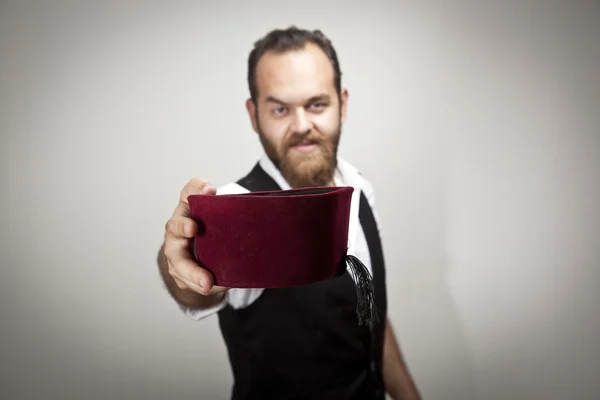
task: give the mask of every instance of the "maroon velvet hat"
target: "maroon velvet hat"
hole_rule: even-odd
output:
[[[194,252],[198,262],[214,275],[215,285],[233,288],[278,288],[311,284],[339,276],[345,272],[347,264],[356,278],[358,303],[357,310],[360,323],[371,321],[376,317],[374,312],[372,280],[368,270],[356,257],[347,254],[348,235],[352,187],[312,187],[298,189],[256,192],[230,195],[189,195],[188,200],[192,217],[198,225],[198,233],[194,239]]]

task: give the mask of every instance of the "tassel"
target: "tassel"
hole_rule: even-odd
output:
[[[371,326],[379,321],[374,300],[374,293],[372,277],[365,265],[355,256],[346,254],[344,260],[350,268],[356,280],[357,300],[357,316],[359,321],[359,325],[367,325]]]

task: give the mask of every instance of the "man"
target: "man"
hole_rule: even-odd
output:
[[[248,80],[251,96],[245,103],[253,127],[266,152],[247,177],[216,190],[205,180],[193,179],[182,189],[179,205],[166,225],[165,240],[158,257],[160,271],[170,294],[190,317],[199,320],[216,313],[227,346],[235,380],[232,399],[383,399],[385,390],[393,399],[419,399],[418,392],[404,364],[387,315],[384,266],[380,239],[375,217],[373,188],[356,169],[337,155],[342,125],[346,118],[348,91],[341,87],[341,73],[336,53],[330,41],[319,31],[306,31],[292,27],[286,30],[274,30],[255,44],[248,61]],[[228,194],[326,185],[354,186],[349,231],[349,251],[364,261],[374,280],[375,302],[382,317],[380,323],[367,327],[359,326],[353,313],[356,302],[356,291],[347,275],[308,286],[265,290],[214,287],[212,274],[196,263],[191,246],[198,228],[190,216],[187,198],[190,194]]]

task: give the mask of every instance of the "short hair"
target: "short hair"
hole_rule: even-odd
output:
[[[337,55],[331,41],[319,30],[302,30],[293,25],[284,30],[278,29],[273,30],[259,40],[254,43],[254,48],[250,53],[248,59],[248,82],[251,98],[255,103],[258,95],[258,89],[256,83],[256,71],[257,65],[261,57],[270,50],[279,53],[283,53],[292,50],[297,50],[301,49],[308,43],[312,43],[316,45],[324,52],[331,62],[334,72],[334,84],[339,97],[341,90],[341,71]]]

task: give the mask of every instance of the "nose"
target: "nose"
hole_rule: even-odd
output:
[[[312,128],[312,123],[306,114],[305,110],[301,108],[295,112],[291,127],[292,132],[296,134],[305,134],[309,132]]]

